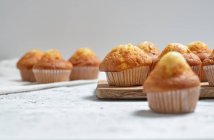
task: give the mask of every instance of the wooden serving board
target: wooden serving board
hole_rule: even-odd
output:
[[[97,98],[102,99],[146,99],[146,95],[144,91],[143,93],[143,86],[127,87],[121,87],[109,86],[107,82],[108,81],[98,81],[98,84],[96,90],[96,94]],[[201,91],[200,98],[214,98],[214,87],[209,86],[209,84],[207,83],[201,83]]]

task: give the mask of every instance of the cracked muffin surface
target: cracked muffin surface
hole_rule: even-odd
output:
[[[124,70],[142,66],[149,66],[152,64],[152,60],[144,51],[137,47],[131,44],[128,44],[124,45],[120,45],[112,49],[107,55],[101,63],[100,66],[100,71],[111,72],[115,72],[122,71]]]

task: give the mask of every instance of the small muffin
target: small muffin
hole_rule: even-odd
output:
[[[98,78],[99,70],[99,66],[100,62],[99,60],[95,54],[91,49],[87,48],[79,48],[72,56],[69,60],[73,65],[74,66],[70,77],[70,80],[83,80],[92,79],[96,79]]]
[[[64,60],[61,55],[57,50],[48,50],[48,51],[44,53],[44,54],[39,62],[34,65],[33,70],[35,77],[37,82],[42,83],[50,83],[57,82],[68,81],[69,79],[70,74],[72,69],[72,65],[71,63]]]
[[[147,98],[149,103],[149,107],[155,112],[164,113],[182,113],[193,112],[195,109],[197,102],[199,98],[200,90],[200,81],[197,75],[195,74],[187,63],[185,59],[180,53],[176,52],[170,52],[168,53],[162,57],[154,69],[148,77],[144,84],[144,90],[147,94]]]
[[[160,60],[162,56],[163,56],[169,52],[170,52],[174,51],[179,53],[182,54],[184,58],[185,58],[187,62],[195,73],[197,74],[200,79],[201,77],[201,67],[202,63],[199,57],[190,51],[187,46],[185,46],[179,43],[171,43],[169,44],[168,44],[164,50],[163,50],[158,59]]]
[[[210,50],[206,44],[200,41],[196,41],[191,43],[190,44],[189,42],[188,47],[191,51],[192,52],[198,56],[201,60],[203,63],[203,60],[207,58],[211,55],[212,51]],[[203,82],[207,82],[207,79],[205,74],[203,68],[201,68],[202,72],[201,70],[201,81]]]
[[[213,49],[212,53],[208,58],[204,59],[203,64],[203,69],[207,78],[207,79],[209,83],[209,85],[214,86],[214,51]]]
[[[143,50],[143,51],[149,55],[150,58],[151,56],[152,62],[151,69],[149,70],[152,70],[154,66],[155,62],[157,62],[158,57],[160,53],[158,49],[154,43],[147,41],[145,41],[141,43],[138,45],[139,48]]]
[[[33,66],[40,60],[44,53],[42,51],[35,49],[33,50],[32,50],[26,53],[17,63],[17,67],[20,71],[20,74],[23,81],[35,82],[35,78],[32,70]]]
[[[126,44],[128,45],[120,45],[112,49],[113,50],[109,53],[107,55],[101,63],[100,66],[100,71],[102,71],[106,72],[107,80],[109,85],[118,86],[133,86],[142,85],[147,77],[150,67],[152,63],[152,59],[143,51],[139,48],[130,44]]]

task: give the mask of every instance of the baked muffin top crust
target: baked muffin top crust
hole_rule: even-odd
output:
[[[112,51],[107,54],[107,55],[101,63],[100,66],[100,71],[111,72],[115,72],[122,71],[124,70],[142,66],[148,66],[152,64],[152,59],[143,51],[139,48],[131,44],[126,44],[128,45],[120,45],[112,49]]]
[[[162,56],[169,52],[173,51],[181,53],[181,54],[190,53],[190,51],[187,46],[182,45],[184,44],[176,43],[172,43],[168,44],[162,52],[159,57],[161,58]]]
[[[37,64],[35,64],[33,68],[36,69],[45,69],[49,70],[53,69],[62,70],[70,70],[72,68],[72,64],[71,63],[64,60],[59,52],[59,51],[52,49],[53,50],[49,50],[46,52],[44,54]]]
[[[69,63],[70,61],[73,65],[74,66],[91,66],[98,67],[100,63],[100,62],[95,53],[89,48],[79,48],[71,57],[69,60]]]
[[[155,44],[151,42],[147,41],[145,41],[141,43],[137,46],[145,52],[149,54],[155,55],[159,55],[159,51]]]
[[[147,41],[145,41],[141,43],[137,46],[144,51],[146,53],[152,58],[152,62],[153,60],[154,62],[158,60],[157,59],[160,53],[158,49],[154,43]]]
[[[188,44],[188,47],[191,51],[192,52],[198,56],[201,60],[202,61],[207,58],[209,57],[212,52],[205,43],[204,43],[200,41],[194,41],[196,42],[192,42]]]
[[[144,87],[145,91],[151,93],[168,91],[175,90],[190,88],[195,87],[200,85],[199,77],[195,74],[187,63],[185,59],[180,53],[176,52],[170,52],[168,53],[162,57],[154,69],[148,77],[144,84]]]
[[[214,50],[212,50],[212,53],[208,58],[204,59],[203,64],[204,66],[209,65],[214,65]]]
[[[184,44],[176,43],[172,43],[168,44],[164,50],[162,52],[159,57],[159,59],[163,56],[169,52],[173,52],[171,51],[177,52],[183,55],[183,56],[186,60],[189,65],[192,66],[198,66],[202,64],[202,63],[199,57],[195,54],[190,51],[187,46],[182,45]]]
[[[28,70],[32,69],[35,64],[40,60],[44,53],[40,50],[36,49],[32,50],[28,52],[23,56],[22,56],[17,63],[17,68],[20,69],[28,69]]]

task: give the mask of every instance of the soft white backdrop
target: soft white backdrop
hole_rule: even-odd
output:
[[[135,44],[145,40],[149,40],[155,42],[161,50],[168,42],[180,42],[186,44],[191,41],[197,40],[201,40],[207,43],[212,48],[214,48],[214,32],[213,28],[214,24],[214,0],[0,0],[0,59],[11,58],[18,57],[27,51],[34,48],[39,48],[45,50],[51,48],[59,49],[67,59],[77,47],[91,47],[98,55],[101,59],[113,47],[118,44],[127,43],[131,42]]]

